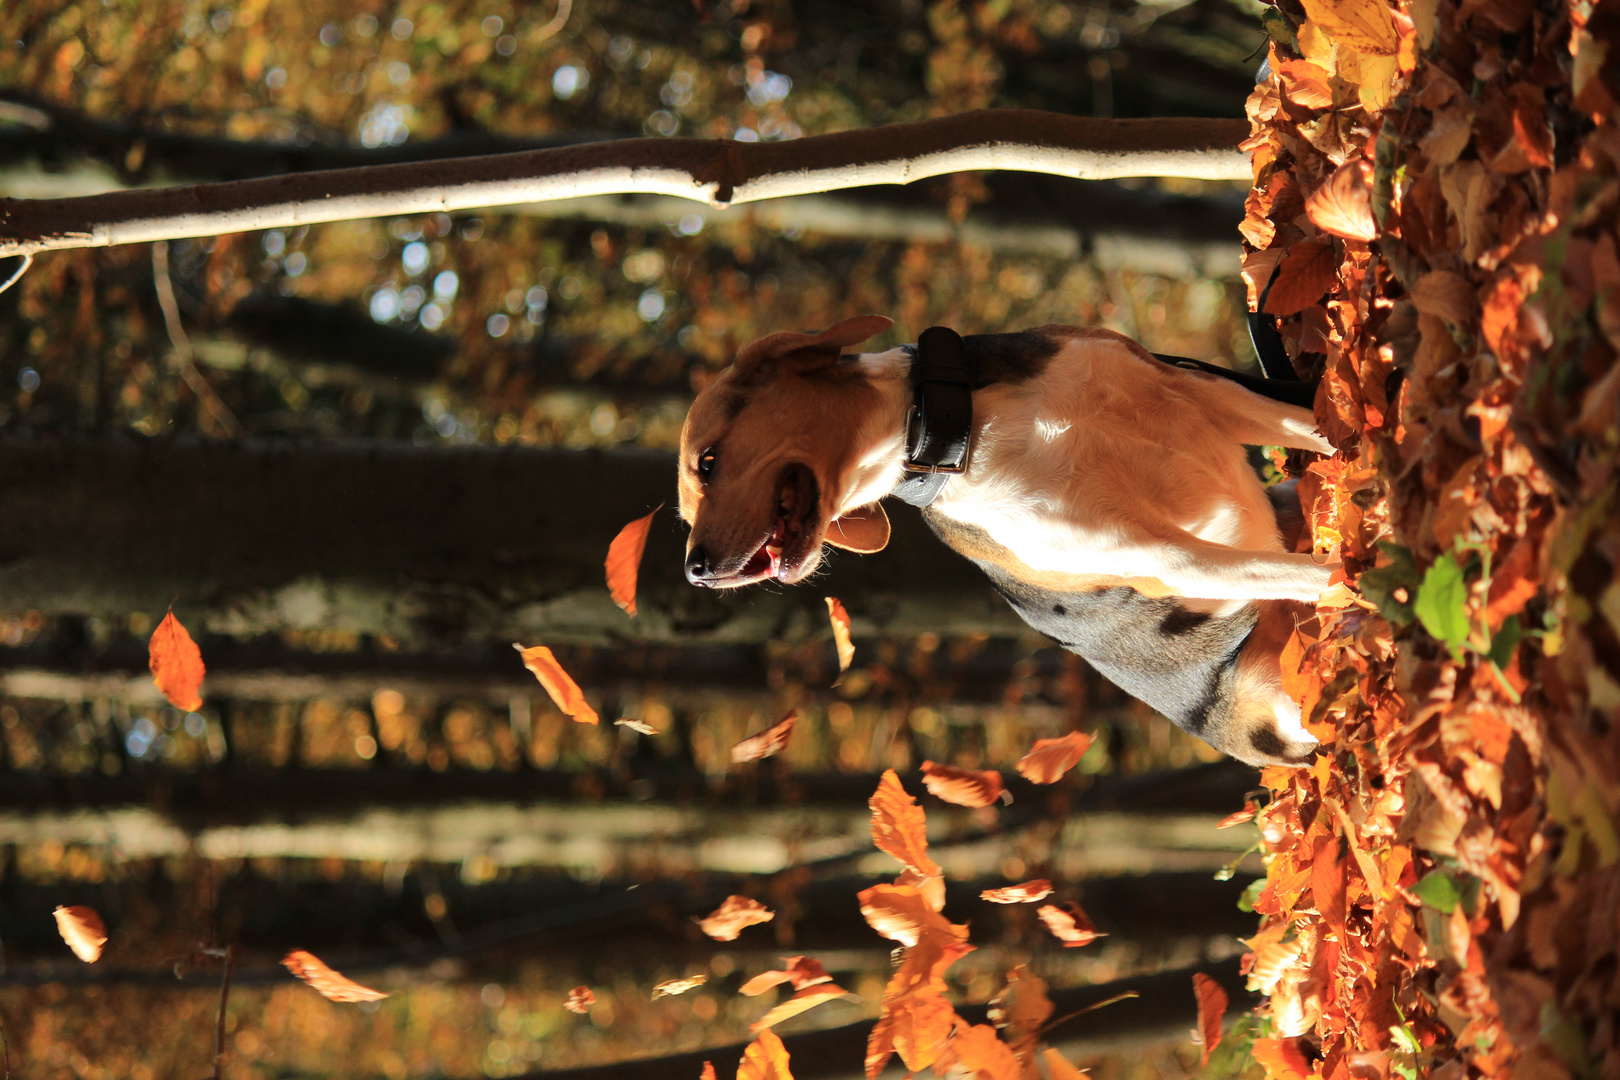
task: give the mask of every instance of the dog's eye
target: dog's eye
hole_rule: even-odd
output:
[[[699,456],[697,463],[697,472],[701,482],[707,484],[711,479],[716,460],[716,453],[712,447],[703,451]]]

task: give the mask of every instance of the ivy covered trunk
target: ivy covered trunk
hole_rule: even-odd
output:
[[[1345,582],[1296,633],[1284,660],[1290,685],[1327,752],[1308,770],[1267,772],[1272,801],[1260,818],[1269,867],[1248,976],[1271,997],[1271,1036],[1252,1045],[1270,1076],[1620,1077],[1616,949],[1620,931],[1620,638],[1620,526],[1616,519],[1620,322],[1620,267],[1616,239],[1620,26],[1604,6],[1522,1],[1281,0],[1267,18],[1273,37],[1268,72],[1249,102],[1255,182],[1244,227],[1250,300],[1276,315],[1299,369],[1322,374],[1316,412],[1340,453],[1310,467],[1302,485],[1318,552],[1343,558]]]

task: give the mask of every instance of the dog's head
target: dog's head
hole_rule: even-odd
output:
[[[889,328],[893,320],[873,315],[850,318],[820,333],[780,332],[754,341],[741,348],[734,363],[700,392],[687,417],[682,431],[678,485],[681,517],[692,526],[685,569],[692,584],[727,589],[773,579],[792,584],[810,575],[819,563],[823,542],[862,553],[882,550],[889,538],[889,520],[873,496],[865,506],[846,506],[855,495],[864,452],[870,449],[884,398],[854,364],[839,361],[845,350]]]

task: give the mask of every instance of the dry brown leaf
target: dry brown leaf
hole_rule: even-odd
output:
[[[885,771],[878,787],[868,804],[873,813],[872,834],[875,846],[895,858],[921,878],[942,878],[942,871],[927,854],[926,820],[922,809],[903,788],[895,771],[891,769]]]
[[[957,1017],[948,1001],[939,993],[909,995],[898,1001],[881,1016],[869,1039],[867,1058],[867,1076],[874,1077],[879,1073],[890,1052],[898,1053],[908,1070],[917,1073],[932,1066],[938,1059],[953,1029]],[[887,1043],[886,1050],[879,1041]]]
[[[561,666],[549,648],[543,646],[527,647],[514,643],[513,647],[519,651],[524,664],[536,677],[560,710],[581,723],[598,724],[598,714],[586,701],[580,688]]]
[[[327,999],[338,1002],[365,1002],[381,1000],[389,995],[354,982],[328,966],[312,954],[302,950],[293,950],[285,956],[282,963],[295,976],[309,985]]]
[[[1089,918],[1078,905],[1070,902],[1062,908],[1052,905],[1046,905],[1037,910],[1037,914],[1053,935],[1063,942],[1066,947],[1082,947],[1107,934],[1097,933]]]
[[[1092,744],[1093,736],[1079,732],[1071,732],[1061,737],[1038,740],[1031,749],[1017,764],[1017,771],[1027,779],[1035,783],[1052,784],[1078,763]]]
[[[572,989],[564,1003],[564,1009],[579,1015],[586,1015],[596,1000],[594,993],[588,986],[582,985]]]
[[[1047,993],[1046,983],[1022,965],[1017,965],[1007,973],[1007,986],[989,1002],[988,1018],[1002,1033],[1002,1038],[1022,1062],[1029,1062],[1038,1043],[1043,1029],[1055,1008]]]
[[[1258,806],[1251,800],[1246,802],[1244,808],[1225,817],[1216,825],[1216,829],[1224,829],[1252,821],[1258,812]]]
[[[659,734],[658,730],[641,720],[630,718],[620,718],[615,721],[615,725],[625,727],[642,734],[651,736]]]
[[[1333,103],[1328,71],[1306,59],[1278,62],[1277,71],[1281,79],[1284,94],[1291,102],[1304,108],[1316,110],[1330,108]]]
[[[731,749],[731,760],[735,765],[773,756],[784,748],[790,736],[798,716],[795,711],[789,713],[774,725],[765,730],[736,743]]]
[[[1312,223],[1322,230],[1345,239],[1371,241],[1379,235],[1371,206],[1371,166],[1359,158],[1347,162],[1328,177],[1306,201],[1306,213]]]
[[[925,760],[922,767],[924,785],[930,793],[946,802],[973,808],[989,806],[1000,798],[1005,790],[999,772],[994,770],[976,770],[939,764]]]
[[[1292,246],[1280,265],[1277,279],[1271,286],[1266,298],[1266,312],[1277,315],[1293,315],[1314,304],[1334,285],[1338,278],[1339,261],[1331,243],[1303,241]]]
[[[802,956],[783,957],[785,968],[767,971],[750,979],[738,989],[743,996],[756,996],[784,982],[791,982],[796,991],[829,982],[833,979],[823,968],[818,960]]]
[[[639,570],[653,517],[663,508],[662,502],[654,511],[625,525],[610,544],[605,562],[606,582],[614,602],[631,617],[636,616],[636,594]]]
[[[995,1029],[988,1024],[970,1025],[957,1017],[954,1032],[941,1063],[963,1072],[973,1080],[1021,1080],[1024,1067],[1010,1047],[999,1038]]]
[[[706,983],[707,979],[707,974],[700,973],[686,977],[668,980],[654,986],[651,996],[652,1001],[668,996],[678,996]]]
[[[103,948],[108,939],[103,921],[93,908],[86,906],[58,906],[53,913],[61,936],[77,958],[86,963],[94,963],[99,959]]]
[[[1052,892],[1052,885],[1049,880],[1035,879],[1020,884],[996,889],[989,889],[981,892],[981,899],[997,904],[1009,904],[1033,902],[1043,899]]]
[[[854,648],[850,635],[850,619],[842,603],[837,598],[827,597],[826,602],[839,661],[839,669],[841,673],[848,669],[854,657]]]
[[[772,1027],[776,1024],[807,1011],[825,1002],[841,998],[855,997],[831,982],[801,990],[771,1009],[762,1017],[750,1025],[750,1030],[755,1032]]]
[[[199,649],[185,628],[170,610],[159,624],[149,642],[149,663],[155,683],[169,703],[176,708],[189,712],[201,709],[203,702],[199,689],[205,675],[205,669]]]
[[[1450,271],[1436,270],[1425,274],[1412,286],[1410,296],[1418,312],[1435,316],[1458,327],[1467,327],[1472,323],[1479,304],[1475,289],[1465,277]]]
[[[757,1039],[746,1048],[737,1073],[737,1080],[792,1080],[789,1056],[782,1042],[770,1029],[760,1030]]]
[[[714,912],[699,921],[699,925],[705,934],[718,941],[736,941],[742,929],[774,920],[775,913],[757,901],[741,895],[731,895]]]
[[[1212,978],[1202,973],[1196,973],[1192,976],[1198,1005],[1199,1029],[1202,1039],[1201,1051],[1203,1064],[1207,1066],[1211,1053],[1221,1040],[1223,1018],[1228,1005],[1228,996],[1222,987]]]

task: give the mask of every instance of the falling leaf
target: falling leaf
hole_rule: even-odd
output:
[[[293,950],[284,957],[282,963],[295,976],[309,985],[327,999],[338,1002],[366,1002],[380,1000],[390,995],[361,985],[345,977],[308,952],[301,950]]]
[[[1313,1075],[1313,1071],[1293,1038],[1261,1038],[1254,1040],[1251,1051],[1256,1061],[1262,1065],[1268,1080],[1304,1080]]]
[[[797,714],[794,710],[768,729],[740,741],[731,748],[731,761],[737,764],[749,762],[773,756],[784,748],[797,720]]]
[[[1036,913],[1053,935],[1063,942],[1066,947],[1082,947],[1105,935],[1097,932],[1089,919],[1079,906],[1071,902],[1063,908],[1052,905],[1043,905]]]
[[[1032,902],[1042,900],[1052,892],[1052,885],[1049,880],[1037,879],[1016,885],[995,889],[983,890],[980,895],[983,900],[999,904],[1011,904]]]
[[[854,657],[854,648],[850,636],[850,619],[842,603],[837,598],[827,597],[826,601],[839,661],[839,669],[841,673],[847,671]]]
[[[682,978],[667,980],[656,985],[653,989],[650,999],[655,1000],[668,996],[678,996],[706,983],[707,975],[701,973]]]
[[[190,712],[200,709],[203,703],[199,690],[205,671],[199,648],[171,610],[159,624],[149,641],[149,664],[156,684],[165,697],[175,708]]]
[[[1277,315],[1293,315],[1317,303],[1338,280],[1339,259],[1331,243],[1305,241],[1293,245],[1279,266],[1278,277],[1267,292],[1265,311]]]
[[[714,912],[699,921],[699,925],[706,935],[718,941],[732,941],[737,939],[743,928],[771,921],[775,917],[775,913],[757,901],[740,895],[731,895]]]
[[[1202,1037],[1202,1064],[1207,1065],[1211,1053],[1222,1039],[1222,1023],[1228,1004],[1228,996],[1223,988],[1212,978],[1202,973],[1194,973],[1193,978],[1194,988],[1198,1006],[1199,1030]]]
[[[946,802],[973,808],[989,806],[997,801],[1005,790],[999,772],[994,770],[977,770],[938,764],[925,760],[922,767],[924,785],[930,793]]]
[[[1027,779],[1035,783],[1048,784],[1054,783],[1078,763],[1092,744],[1093,739],[1091,735],[1079,732],[1071,732],[1061,737],[1038,740],[1031,749],[1016,765],[1017,771]]]
[[[1083,1070],[1076,1067],[1071,1063],[1055,1048],[1047,1047],[1041,1052],[1041,1058],[1045,1066],[1048,1080],[1080,1080],[1088,1074],[1089,1070]]]
[[[654,511],[625,525],[610,544],[605,562],[606,582],[614,602],[632,618],[637,614],[636,596],[639,567],[642,560],[652,520],[664,504],[660,504]]]
[[[949,1003],[939,992],[906,996],[899,1000],[880,1018],[869,1039],[867,1059],[867,1076],[875,1077],[889,1054],[878,1049],[886,1043],[889,1052],[898,1053],[907,1068],[914,1073],[927,1069],[936,1062],[953,1029],[957,1016]],[[874,1057],[878,1063],[874,1070]]]
[[[615,725],[625,727],[642,734],[651,736],[659,733],[657,729],[643,721],[630,718],[620,718],[615,721]]]
[[[903,788],[895,771],[891,769],[884,772],[878,788],[868,803],[873,815],[872,836],[876,846],[902,863],[905,867],[924,879],[942,878],[940,867],[927,855],[926,821],[923,810]]]
[[[829,982],[833,978],[823,968],[818,960],[801,956],[783,957],[785,967],[765,972],[747,981],[738,990],[743,996],[756,996],[784,982],[791,982],[796,991]]]
[[[828,983],[801,990],[771,1009],[762,1017],[750,1025],[750,1030],[756,1032],[773,1026],[828,1001],[855,996],[833,984]]]
[[[1224,829],[1252,821],[1258,812],[1258,807],[1254,801],[1248,800],[1243,808],[1225,817],[1216,825],[1216,829]]]
[[[716,1080],[716,1075],[713,1063],[705,1060],[699,1080]]]
[[[756,1040],[747,1047],[736,1074],[738,1080],[792,1080],[789,1055],[780,1039],[768,1028],[760,1031]]]
[[[1039,1041],[1043,1029],[1055,1009],[1047,993],[1046,982],[1020,964],[1007,973],[1007,986],[990,1001],[987,1018],[1002,1032],[1002,1037],[1021,1061],[1029,1061]]]
[[[580,688],[563,669],[549,648],[540,646],[526,648],[519,644],[513,646],[520,652],[525,666],[532,672],[560,710],[581,723],[598,724],[599,716],[586,701]]]
[[[1371,167],[1359,157],[1338,168],[1306,201],[1306,215],[1318,228],[1342,238],[1361,241],[1371,241],[1377,237],[1378,231],[1371,207]]]
[[[1010,1047],[999,1038],[995,1029],[987,1024],[969,1025],[958,1017],[953,1035],[940,1064],[960,1070],[973,1080],[1021,1080],[1024,1067]]]
[[[597,1002],[593,991],[588,986],[582,985],[572,989],[564,1003],[564,1009],[579,1015],[587,1015],[590,1006]]]
[[[84,963],[93,963],[98,960],[108,939],[102,919],[93,908],[86,906],[57,906],[54,913],[60,935],[75,955]]]

